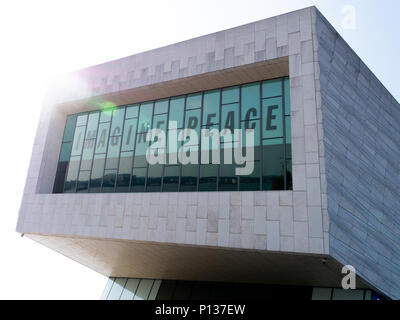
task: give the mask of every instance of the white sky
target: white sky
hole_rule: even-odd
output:
[[[397,77],[400,72],[398,60],[400,53],[399,29],[400,1],[396,0],[314,0],[229,0],[144,1],[100,0],[36,1],[0,0],[0,84],[2,107],[0,130],[1,143],[0,168],[3,181],[0,185],[1,204],[0,223],[0,299],[99,299],[107,279],[87,268],[26,238],[22,238],[15,231],[16,222],[44,91],[49,77],[77,69],[236,26],[315,4],[397,99],[400,99],[400,88]],[[356,29],[342,28],[343,19],[342,8],[347,5],[355,6]]]

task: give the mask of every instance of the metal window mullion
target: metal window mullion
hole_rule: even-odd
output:
[[[119,154],[118,158],[118,162],[116,172],[114,189],[114,193],[116,192],[117,186],[117,181],[119,173],[119,168],[121,159],[122,145],[124,132],[125,122],[128,119],[125,119],[126,113],[126,105],[124,108],[123,120],[122,124],[121,133],[120,140],[121,138],[120,146],[118,154]]]
[[[166,134],[166,138],[167,140],[165,144],[165,164],[162,165],[162,169],[161,186],[161,191],[159,192],[163,192],[164,188],[164,184],[165,170],[166,164],[168,161],[168,156],[167,149],[168,140],[167,136],[169,135],[169,123],[170,109],[170,105],[171,97],[169,97],[168,100],[168,109],[167,113]]]
[[[146,194],[147,190],[147,184],[149,173],[149,164],[147,161],[146,170],[147,168],[146,173],[145,182],[144,191]],[[149,129],[149,130],[153,129],[154,115],[155,105],[155,101],[152,101],[152,113],[151,122],[151,126]],[[148,131],[146,132],[145,132],[144,140],[147,144],[147,135],[149,131]],[[150,146],[150,142],[149,140],[148,147],[149,148]],[[147,151],[146,152],[147,154]]]
[[[62,193],[64,193],[65,189],[66,178],[67,178],[70,167],[71,160],[72,154],[73,141],[74,141],[76,129],[78,127],[76,126],[77,120],[77,116],[76,118],[75,125],[71,143],[71,151],[68,163],[68,165],[64,178],[63,188]],[[63,141],[61,144],[61,146],[62,148]],[[59,151],[61,152],[61,148]],[[61,153],[59,154],[61,157]],[[60,156],[59,158],[60,160]],[[64,130],[65,132],[65,129]]]
[[[277,95],[279,96],[274,96],[263,98],[261,96],[261,100],[265,100],[277,98],[281,98],[283,96],[281,95]],[[262,95],[262,90],[261,93]]]
[[[282,112],[283,132],[283,148],[284,168],[284,190],[287,190],[287,173],[286,154],[286,132],[285,105],[285,98],[284,93],[285,95],[284,88],[284,79],[283,77],[281,81],[282,99]]]
[[[239,129],[242,129],[242,85],[240,85],[239,88]],[[237,191],[240,191],[241,177],[242,176],[238,176],[238,180]],[[240,133],[242,134],[241,140],[242,142],[243,136],[243,132]],[[234,142],[233,145],[234,147]],[[235,164],[236,166],[236,163]]]
[[[118,300],[121,300],[121,298],[123,294],[129,278],[125,278],[125,281],[121,292],[119,296]]]
[[[201,155],[202,151],[201,146],[202,148],[202,124],[203,120],[204,104],[204,91],[202,91],[201,94],[202,95],[201,100],[201,104],[200,111],[201,109],[200,120],[200,132],[199,149],[200,151],[198,155],[198,163],[199,161],[198,170],[197,189],[197,192],[199,192],[200,178],[201,159]]]
[[[88,124],[89,114],[88,112],[87,116],[85,128],[83,138],[83,143],[81,151],[79,163],[78,170],[78,175],[77,180],[75,186],[75,193],[77,193],[77,188],[79,180],[79,178],[81,170],[81,165],[83,154],[84,149],[86,140],[86,135]],[[85,171],[84,169],[83,171]]]
[[[149,291],[147,296],[145,300],[149,300],[150,295],[152,290],[154,286],[154,284],[156,280],[153,279],[152,282],[152,284]]]
[[[90,170],[89,182],[88,183],[88,194],[90,191],[90,185],[92,172],[94,164],[94,161],[96,153],[97,138],[99,130],[100,122],[101,112],[99,112],[99,117],[97,125],[96,133],[96,137],[93,139],[95,140],[94,144],[93,157]]]
[[[132,164],[131,169],[130,180],[128,188],[129,192],[131,192],[132,184],[133,172],[135,160],[135,158],[136,144],[138,132],[139,122],[140,108],[140,104],[138,104],[138,115],[136,119],[137,119],[133,145]],[[136,118],[131,118],[134,119]]]
[[[219,145],[219,156],[221,159],[221,138],[220,134],[221,132],[222,114],[222,89],[219,89],[219,93],[220,95],[218,111],[219,111]],[[220,160],[218,165],[217,163],[218,168],[217,169],[216,190],[218,193],[219,189],[220,171],[221,167],[221,162]]]
[[[112,122],[114,115],[114,111],[112,111],[112,115],[110,121],[108,122],[109,126],[109,133],[107,141],[107,144],[105,152],[105,158],[103,171],[103,175],[101,179],[102,179],[100,189],[100,193],[102,193],[103,189],[104,178],[106,167],[108,155],[108,150],[110,142],[111,136],[111,128]]]
[[[178,187],[178,191],[179,193],[181,189],[182,175],[182,166],[183,168],[182,162],[179,166],[179,172]],[[187,95],[185,95],[184,102],[184,109],[183,122],[183,126],[182,130],[184,131],[185,129],[186,111],[187,99]],[[177,149],[177,158],[179,155],[179,153]],[[183,141],[182,140],[182,145],[180,146],[182,149],[183,145]],[[177,130],[177,136],[178,134],[178,128]],[[178,142],[179,144],[179,140],[178,138]]]
[[[135,287],[135,291],[133,295],[132,300],[134,300],[138,291],[139,286],[140,288],[141,281],[144,279],[139,279],[139,281],[136,288]]]

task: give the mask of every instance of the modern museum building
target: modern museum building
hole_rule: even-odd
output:
[[[55,78],[44,100],[17,224],[18,232],[108,277],[102,299],[217,299],[221,298],[327,300],[349,299],[362,300],[400,298],[400,105],[316,8],[304,9],[196,38],[84,69]],[[353,266],[356,277],[356,289],[343,290],[343,266]]]

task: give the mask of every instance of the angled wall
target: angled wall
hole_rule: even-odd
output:
[[[360,276],[388,296],[400,299],[400,147],[400,106],[374,75],[318,11],[317,17],[318,55],[320,70],[320,84],[326,166],[328,209],[330,220],[330,255],[343,264],[353,265]]]

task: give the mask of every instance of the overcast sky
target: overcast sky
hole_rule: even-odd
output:
[[[26,238],[22,238],[15,231],[16,221],[28,167],[41,104],[48,79],[52,76],[170,44],[309,6],[316,5],[395,97],[400,101],[400,87],[398,82],[400,49],[399,32],[400,0],[322,0],[318,1],[296,0],[222,0],[144,1],[100,0],[36,1],[1,0],[0,5],[0,81],[2,108],[0,131],[1,137],[1,148],[0,165],[3,181],[0,185],[1,204],[0,221],[0,299],[99,299],[107,279],[87,268]],[[355,12],[355,20],[350,19]]]

